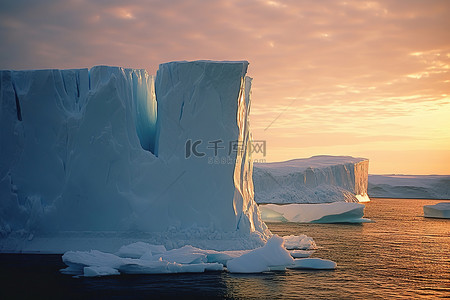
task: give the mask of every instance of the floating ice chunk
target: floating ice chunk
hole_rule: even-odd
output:
[[[224,269],[224,265],[220,263],[207,263],[203,264],[205,267],[205,271],[223,271]]]
[[[121,247],[118,252],[123,258],[116,255],[95,250],[87,251],[68,251],[63,256],[63,261],[68,267],[62,270],[61,273],[65,274],[89,276],[97,276],[116,275],[121,273],[128,274],[155,274],[178,273],[193,273],[209,271],[224,271],[224,265],[214,260],[214,258],[218,258],[225,263],[228,260],[248,252],[246,251],[230,251],[220,252],[213,250],[203,250],[189,245],[178,249],[166,251],[164,246],[147,244],[142,242],[139,242]],[[155,253],[165,251],[162,253],[152,255],[152,249]],[[146,251],[140,258],[134,258]],[[208,255],[211,255],[208,262]]]
[[[293,235],[288,235],[290,236],[285,236],[283,237],[284,241],[284,245],[286,249],[290,250],[294,249],[305,250],[310,250],[317,249],[316,243],[314,242],[313,238],[302,235],[297,236]]]
[[[156,274],[173,273],[177,273],[181,270],[181,265],[176,263],[172,263],[165,261],[160,260],[150,261],[146,261],[138,259],[126,259],[122,265],[118,269],[120,273],[129,274]]]
[[[287,267],[290,269],[318,269],[325,270],[336,269],[337,265],[334,261],[324,259],[316,258],[304,258],[300,259],[296,259],[294,260],[294,264],[290,266]]]
[[[433,205],[427,205],[423,206],[424,216],[424,217],[433,218],[443,218],[450,219],[450,202],[443,202]]]
[[[231,260],[227,264],[228,271],[234,273],[258,273],[276,269],[284,268],[284,267],[293,263],[293,259],[283,245],[284,239],[274,234],[267,242],[265,246],[258,248]]]
[[[69,267],[71,266],[67,267],[62,269],[60,269],[60,271],[62,274],[71,275],[81,275],[79,274],[83,273],[83,267],[75,266],[77,267]]]
[[[225,270],[223,264],[215,263],[200,263],[198,264],[185,264],[181,265],[181,269],[180,272],[183,273],[199,273],[207,271],[221,271]]]
[[[227,251],[203,250],[190,245],[177,249],[170,250],[158,255],[152,255],[150,250],[143,254],[141,258],[121,257],[116,255],[95,250],[87,251],[68,251],[63,256],[63,260],[68,268],[61,270],[62,273],[88,277],[127,274],[157,274],[180,273],[198,273],[208,271],[224,271],[224,264],[229,272],[236,273],[258,273],[268,271],[281,271],[287,268],[300,268],[333,269],[337,265],[333,262],[319,259],[301,260],[294,260],[292,256],[297,257],[307,257],[314,251],[287,251],[284,245],[285,238],[294,247],[310,248],[315,247],[314,241],[305,235],[297,236],[290,236],[282,238],[277,235],[273,235],[264,246],[253,250]],[[137,251],[130,250],[151,248],[162,249],[156,246],[143,243],[136,243],[122,247],[123,253],[127,252],[132,256],[138,256]]]
[[[160,257],[163,260],[171,262],[176,262],[182,264],[194,264],[203,263],[207,262],[207,256],[202,249],[196,248],[190,245],[186,245],[181,248],[168,251],[162,254]]]
[[[218,263],[204,263],[186,264],[182,264],[175,262],[170,262],[162,260],[150,261],[138,260],[130,260],[119,268],[119,272],[126,274],[156,274],[179,273],[202,273],[206,271],[223,271],[223,265]]]
[[[239,257],[251,251],[252,250],[242,250],[228,251],[224,251],[204,250],[207,255],[207,259],[208,263],[219,263],[225,265],[226,265],[227,261],[228,261],[234,258]]]
[[[106,276],[113,275],[120,275],[119,271],[116,269],[108,267],[92,266],[90,267],[85,267],[84,269],[83,276],[88,277]]]
[[[123,258],[121,258],[115,255],[110,253],[105,253],[100,251],[94,250],[89,251],[69,251],[65,253],[62,257],[63,262],[70,268],[65,270],[66,273],[78,271],[82,272],[85,267],[108,267],[118,269],[124,262]]]
[[[285,265],[282,265],[278,266],[272,266],[268,268],[268,271],[286,271],[286,267],[288,266]]]
[[[291,250],[293,251],[289,251],[292,257],[295,258],[306,258],[312,255],[314,252],[312,249],[311,251],[305,250]]]
[[[121,247],[116,254],[118,256],[122,257],[135,258],[139,258],[145,254],[146,254],[151,251],[151,254],[160,254],[166,252],[166,248],[162,245],[154,245],[143,242],[137,242],[132,244],[126,245]]]
[[[288,204],[284,205],[272,204],[264,204],[259,206],[263,221],[272,222],[276,222],[323,223],[356,223],[371,222],[371,220],[363,218],[365,205],[359,203],[337,202],[332,203],[316,204]]]

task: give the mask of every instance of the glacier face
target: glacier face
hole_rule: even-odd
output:
[[[327,203],[343,201],[348,202],[360,202],[367,201],[368,168],[369,160],[362,158],[355,158],[348,156],[328,156],[322,155],[313,157],[306,159],[299,159],[282,162],[270,163],[255,163],[253,173],[255,200],[258,203]]]
[[[97,248],[104,251],[113,251],[120,245],[142,239],[172,247],[189,244],[211,248],[251,248],[262,244],[271,234],[260,218],[252,193],[251,182],[252,164],[248,153],[233,152],[227,153],[227,163],[217,163],[210,148],[213,141],[248,143],[250,138],[248,123],[251,79],[245,78],[248,62],[174,62],[161,65],[155,79],[145,71],[103,66],[74,70],[0,71],[0,246],[2,252],[29,251],[59,252]],[[187,140],[200,141],[197,150],[205,155],[187,157]],[[224,240],[234,240],[231,244]]]

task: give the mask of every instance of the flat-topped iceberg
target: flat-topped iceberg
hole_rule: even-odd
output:
[[[367,194],[368,166],[369,160],[362,158],[356,158],[348,156],[328,156],[322,155],[304,159],[297,159],[283,162],[265,163],[254,163],[253,177],[255,194],[255,202],[260,203],[320,203],[343,202],[364,202],[369,201]]]
[[[252,163],[247,146],[251,139],[248,121],[251,79],[246,76],[248,63],[244,61],[230,62],[197,61],[161,64],[155,78],[145,71],[116,67],[98,66],[91,69],[63,70],[0,71],[0,252],[31,252],[62,253],[68,250],[84,250],[117,251],[123,244],[144,241],[164,246],[170,249],[189,244],[214,249],[251,249],[264,244],[271,234],[262,220],[253,198]],[[88,274],[107,273],[107,269],[90,268]],[[243,151],[234,151],[233,143],[238,144]]]
[[[315,204],[285,204],[281,205],[277,204],[262,204],[259,206],[262,218],[266,222],[287,222],[310,223],[360,223],[371,222],[371,220],[363,218],[365,204],[356,203],[336,202],[335,203]]]
[[[369,175],[368,192],[371,197],[392,198],[406,198],[437,199],[450,199],[450,176],[446,175]]]
[[[443,202],[433,205],[427,205],[423,206],[424,216],[424,217],[433,218],[439,218],[450,219],[450,202]]]

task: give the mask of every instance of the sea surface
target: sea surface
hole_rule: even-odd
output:
[[[316,224],[272,223],[268,225],[272,232],[280,235],[303,234],[313,237],[319,247],[313,256],[333,260],[339,265],[335,271],[321,271],[289,270],[285,272],[273,272],[243,275],[218,272],[199,274],[138,275],[125,275],[97,278],[73,278],[69,275],[60,274],[58,269],[65,268],[60,255],[42,255],[0,254],[0,299],[170,299],[174,298],[187,299],[380,299],[434,299],[450,297],[450,220],[424,218],[422,209],[423,205],[439,203],[444,200],[390,199],[377,198],[366,204],[365,217],[372,219],[376,223],[354,224]]]

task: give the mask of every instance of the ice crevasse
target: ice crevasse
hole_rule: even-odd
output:
[[[0,252],[33,252],[62,253],[68,250],[97,250],[113,252],[125,244],[144,240],[149,243],[165,245],[168,249],[180,247],[187,244],[210,249],[250,249],[263,245],[271,235],[261,218],[253,198],[252,163],[246,147],[251,139],[248,121],[251,81],[246,75],[248,63],[244,61],[230,62],[194,61],[161,64],[155,78],[143,70],[99,66],[88,69],[62,70],[0,71]],[[232,143],[240,144],[245,151],[233,151]]]

